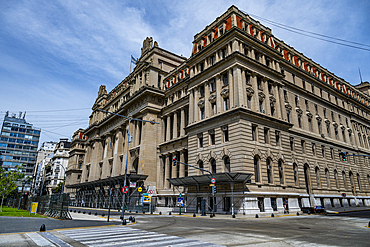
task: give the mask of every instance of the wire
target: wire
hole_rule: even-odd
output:
[[[55,112],[70,111],[74,111],[83,110],[92,109],[90,108],[76,108],[74,109],[67,109],[51,110],[41,110],[37,111],[39,110],[31,111],[33,110],[29,111],[24,111],[28,113],[31,112]],[[0,111],[0,113],[6,113],[6,111]]]
[[[363,50],[370,51],[370,49],[365,48],[347,44],[343,43],[340,43],[345,42],[362,46],[370,47],[370,45],[363,44],[356,42],[349,41],[328,36],[304,30],[292,27],[282,24],[263,18],[253,14],[249,14],[249,15],[261,20],[268,22],[270,24],[285,30],[295,33],[305,36],[320,40],[349,47]],[[312,36],[313,35],[314,35],[332,39],[334,39],[330,40],[318,37]],[[303,33],[303,32],[310,33],[311,35]],[[333,40],[342,41],[340,42],[333,41]],[[243,13],[247,14],[244,10]],[[293,30],[298,30],[296,31]]]

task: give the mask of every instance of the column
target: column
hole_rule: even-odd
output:
[[[142,124],[138,121],[135,121],[135,140],[134,145],[136,146],[140,144],[140,127],[138,127]]]
[[[114,154],[113,167],[112,172],[112,176],[116,176],[120,175],[121,166],[122,162],[121,163],[120,155],[126,150],[123,150],[124,139],[123,134],[124,129],[119,129],[116,135],[116,141],[117,139],[115,146],[115,152],[116,150],[118,151]]]
[[[282,120],[286,120],[287,112],[286,114],[285,102],[284,98],[283,91],[279,85],[277,85],[277,87],[278,95],[275,97],[279,97],[280,104],[281,118]]]
[[[250,57],[253,59],[255,59],[255,55],[254,50],[252,47],[250,50]]]
[[[185,165],[181,164],[180,165],[179,177],[185,177]],[[185,152],[183,149],[180,153],[180,162],[185,163]]]
[[[221,77],[219,73],[217,76],[216,74],[216,86],[217,102],[216,100],[217,108],[217,112],[221,112],[221,114],[224,110],[223,103],[223,99],[221,95],[220,94],[222,90],[221,81]]]
[[[227,44],[227,56],[231,55],[232,51],[231,46],[231,42]]]
[[[177,174],[178,164],[176,166],[172,166],[172,173],[171,178],[177,178]],[[177,160],[177,153],[173,153],[172,156],[172,157],[176,157]],[[170,157],[171,159],[171,156]],[[172,163],[172,160],[171,161]]]
[[[184,136],[185,134],[185,129],[184,131],[185,125],[185,109],[183,108],[179,111],[181,111],[180,116],[181,117],[180,122],[180,136]]]
[[[229,97],[230,105],[230,109],[234,107],[235,104],[234,99],[234,95],[233,91],[234,87],[233,82],[233,78],[232,69],[229,69],[228,71],[228,75],[229,91]]]
[[[164,189],[164,185],[165,181],[163,180],[164,176],[164,157],[162,156],[160,156],[159,159],[160,164],[157,171],[158,171],[157,174],[158,187],[162,189],[163,187]]]
[[[161,138],[162,140],[160,141],[165,142],[166,140],[166,121],[163,116],[161,120],[162,134],[162,138]]]
[[[219,60],[219,51],[216,51],[215,56],[215,62],[216,64]]]
[[[170,157],[171,157],[170,155],[166,155],[165,158],[165,177],[164,186],[165,184],[164,188],[167,189],[171,188],[170,187],[170,184],[168,180],[166,179],[170,178]]]
[[[240,46],[239,48],[239,42],[236,40],[234,40],[232,44],[232,52],[240,51],[239,50]]]
[[[194,91],[192,89],[189,93],[189,124],[193,123],[194,121],[194,94],[193,96]]]
[[[198,122],[199,120],[199,109],[198,105],[199,97],[199,88],[197,88],[195,89],[194,104],[194,122]]]
[[[266,97],[265,98],[265,106],[266,114],[271,115],[270,100],[269,95],[270,97],[268,87],[268,81],[265,77],[262,82],[263,84],[263,91]]]
[[[259,92],[257,82],[257,75],[254,73],[252,73],[251,76],[251,80],[252,88],[254,91],[254,93],[252,97],[252,110],[257,111],[259,111],[259,98],[258,94]]]
[[[241,68],[239,67],[234,67],[233,70],[233,74],[234,74],[233,78],[234,94],[234,105],[241,106],[241,105],[245,105],[245,100],[244,95],[246,92],[246,90],[242,81],[242,77]]]
[[[166,136],[166,141],[169,141],[170,139],[170,115],[167,115],[167,121]]]
[[[210,95],[209,84],[209,82],[206,82],[204,86],[205,86],[205,99],[204,97],[205,105],[205,118],[207,118],[211,116],[211,109],[209,100],[208,100]]]
[[[175,111],[173,114],[173,139],[177,138],[178,137],[177,128],[178,121],[176,120],[178,120],[177,116],[177,112]]]
[[[262,54],[261,57],[262,58],[261,61],[262,64],[266,65],[265,55]]]

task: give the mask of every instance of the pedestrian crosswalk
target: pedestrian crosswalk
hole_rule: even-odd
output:
[[[138,246],[142,247],[153,246],[169,246],[173,247],[192,246],[200,246],[219,247],[220,245],[202,242],[197,240],[188,239],[179,237],[136,229],[125,226],[118,226],[116,227],[94,228],[87,229],[65,230],[58,231],[61,233],[85,245],[90,246]]]

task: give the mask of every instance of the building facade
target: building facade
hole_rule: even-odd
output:
[[[15,114],[10,114],[6,112],[1,130],[0,145],[0,159],[3,167],[7,170],[14,170],[16,166],[23,166],[23,172],[28,177],[32,177],[33,175],[34,168],[36,164],[37,151],[41,130],[36,128],[25,120],[25,112],[22,117],[22,112],[20,112],[18,116]],[[30,191],[31,183],[27,183],[24,188],[24,191]]]
[[[128,131],[128,120],[99,110],[103,110],[139,119],[154,121],[161,124],[133,122],[130,129],[128,161],[128,173],[145,175],[144,188],[154,185],[158,205],[174,206],[179,192],[185,194],[185,204],[188,211],[198,211],[203,198],[211,209],[214,201],[217,205],[217,213],[250,213],[284,211],[284,204],[292,211],[298,211],[305,207],[322,205],[328,208],[355,205],[370,205],[370,177],[369,156],[348,156],[345,162],[338,154],[343,151],[348,155],[370,155],[369,114],[370,97],[365,89],[360,90],[324,68],[274,36],[271,30],[233,6],[194,37],[192,53],[188,59],[175,55],[160,48],[148,38],[143,43],[142,54],[134,71],[109,93],[101,86],[90,116],[89,127],[83,131],[86,138],[84,162],[80,169],[82,181],[69,185],[76,193],[76,197],[94,207],[104,207],[108,189],[113,187],[119,198],[125,166]],[[181,164],[172,167],[172,161],[174,157],[179,161],[210,171],[221,180],[217,185],[216,201],[211,198],[211,188],[204,172]]]
[[[63,183],[64,181],[65,173],[68,166],[69,157],[70,143],[67,139],[60,139],[60,140],[55,147],[53,154],[50,160],[45,167],[45,179],[43,187],[45,187],[47,191],[47,194],[51,195],[54,191],[59,183]]]

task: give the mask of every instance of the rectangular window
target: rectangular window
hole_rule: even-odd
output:
[[[292,137],[290,137],[290,147],[291,151],[294,151],[294,138]]]
[[[322,153],[322,157],[325,158],[325,146],[322,145],[321,148]]]
[[[301,115],[298,115],[298,122],[299,128],[303,128],[302,127]]]
[[[258,141],[258,126],[256,125],[252,125],[252,141]]]
[[[224,86],[228,85],[228,77],[227,73],[226,73],[222,74],[223,87]]]
[[[301,144],[302,154],[306,154],[306,149],[305,140],[301,140]]]
[[[309,131],[311,131],[312,133],[313,129],[312,122],[312,118],[309,117],[308,120],[309,127]]]
[[[221,50],[221,59],[224,59],[226,56],[226,48],[222,49]]]
[[[213,66],[214,65],[215,57],[214,55],[210,57],[209,60],[210,66]]]
[[[295,105],[298,106],[299,106],[299,98],[296,94],[295,99]]]
[[[198,134],[198,148],[202,148],[203,146],[203,134]]]
[[[216,90],[216,86],[215,79],[211,79],[210,82],[210,92],[214,92]]]
[[[209,145],[215,145],[215,132],[216,131],[212,130],[208,132],[209,134]]]
[[[304,80],[303,79],[302,84],[303,89],[306,89],[306,84]]]
[[[271,143],[270,142],[269,133],[269,129],[268,128],[264,128],[264,142],[267,144]]]
[[[295,75],[293,74],[292,74],[293,84],[297,84],[296,83]]]
[[[311,86],[312,93],[315,93],[314,86],[312,83]]]
[[[315,143],[312,143],[312,154],[315,155],[316,155],[316,147]]]
[[[226,112],[229,108],[229,98],[228,97],[223,99],[224,101],[224,109]]]
[[[330,148],[330,155],[331,159],[334,159],[334,153],[333,148]]]
[[[200,107],[200,118],[201,120],[205,118],[205,110],[203,106],[201,109]]]
[[[217,108],[216,103],[211,103],[211,109],[212,115],[216,115],[217,113]]]
[[[200,97],[204,97],[204,92],[205,94],[204,89],[204,85],[200,86],[199,93],[200,91]]]
[[[280,131],[275,131],[275,134],[276,146],[281,146],[281,144],[280,141],[281,143],[280,136]]]
[[[228,142],[229,140],[228,126],[224,126],[222,127],[223,137],[223,142]]]

